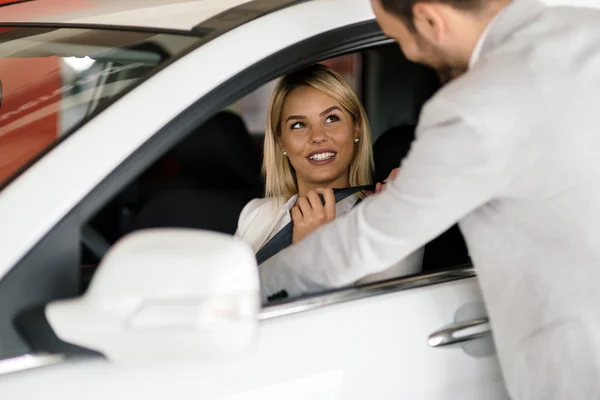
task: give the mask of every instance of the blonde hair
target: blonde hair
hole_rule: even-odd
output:
[[[349,167],[349,186],[358,186],[371,184],[373,179],[374,164],[372,150],[372,141],[369,123],[366,113],[355,92],[342,76],[326,66],[321,64],[316,64],[289,74],[279,80],[272,95],[267,116],[267,123],[264,142],[263,172],[266,179],[265,196],[270,197],[283,196],[286,200],[298,192],[297,182],[295,172],[288,159],[283,155],[276,138],[281,135],[282,113],[284,103],[288,94],[296,88],[302,86],[307,86],[322,92],[334,99],[350,114],[354,125],[359,124],[359,141]]]

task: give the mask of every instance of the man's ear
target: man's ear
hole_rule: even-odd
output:
[[[443,16],[442,9],[444,5],[440,3],[431,2],[418,2],[413,7],[413,21],[416,31],[425,39],[430,43],[437,43],[441,41],[446,29],[446,25]]]

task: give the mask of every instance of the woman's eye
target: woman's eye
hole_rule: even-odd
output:
[[[292,129],[299,129],[305,126],[304,125],[302,122],[296,122],[294,123],[289,127]]]
[[[326,120],[326,123],[330,123],[339,121],[340,120],[339,116],[335,114],[332,114],[328,116]]]

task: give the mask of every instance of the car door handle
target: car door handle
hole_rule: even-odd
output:
[[[441,329],[431,334],[428,339],[429,346],[436,348],[457,345],[465,342],[482,338],[491,335],[491,330],[488,318],[485,318],[456,323]]]

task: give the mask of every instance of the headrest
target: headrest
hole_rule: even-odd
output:
[[[387,178],[393,169],[399,167],[402,161],[408,154],[412,143],[415,138],[415,126],[405,125],[406,126],[394,127],[384,132],[376,141],[373,147],[375,166],[376,182],[380,182]]]
[[[440,87],[439,79],[435,71],[426,66],[409,61],[402,52],[397,44],[390,43],[372,50],[366,50],[363,68],[365,72],[365,82],[363,90],[363,103],[370,119],[372,136],[376,140],[385,132],[395,126],[416,125],[418,121],[422,106]]]
[[[198,178],[202,182],[215,187],[225,186],[230,187],[234,185],[239,188],[251,188],[261,185],[261,158],[241,117],[234,113],[227,111],[223,111],[216,114],[199,127],[175,147],[170,154],[182,165],[183,170],[187,173]]]

